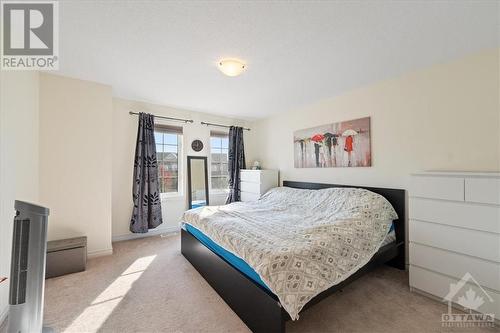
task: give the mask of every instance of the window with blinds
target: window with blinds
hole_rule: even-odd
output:
[[[212,190],[224,190],[228,188],[228,181],[229,177],[228,172],[228,133],[215,131],[211,131],[210,136],[211,162],[211,186]]]
[[[181,183],[179,180],[182,172],[179,161],[182,161],[182,149],[181,145],[182,141],[182,127],[157,124],[156,123],[154,132],[155,136],[156,149],[158,164],[158,173],[160,192],[163,193],[176,193],[180,192]]]

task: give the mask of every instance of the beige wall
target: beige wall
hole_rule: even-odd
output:
[[[38,182],[38,98],[39,90],[38,86],[39,76],[37,72],[2,72],[0,74],[0,219],[0,277],[10,276],[10,264],[12,231],[14,212],[14,199],[32,202],[37,202],[39,193]],[[5,317],[8,307],[8,300],[9,280],[0,284],[0,324]]]
[[[133,164],[137,131],[137,116],[129,115],[129,111],[144,112],[178,118],[192,119],[196,122],[190,124],[186,124],[164,120],[157,118],[154,122],[175,125],[183,127],[183,136],[182,145],[183,156],[181,161],[183,193],[177,196],[169,197],[162,197],[162,205],[163,223],[152,232],[164,232],[178,230],[181,216],[187,208],[187,180],[186,175],[187,169],[186,164],[188,155],[199,156],[209,156],[210,130],[215,130],[213,128],[201,125],[200,121],[219,123],[223,124],[247,126],[246,122],[241,120],[211,115],[197,112],[178,109],[146,103],[114,98],[113,103],[113,191],[112,198],[113,226],[112,231],[114,241],[134,237],[129,231],[129,225],[133,205],[132,197]],[[210,204],[224,204],[226,193],[210,193]],[[200,139],[204,144],[204,149],[200,152],[194,152],[191,148],[191,142],[195,139]],[[210,169],[210,157],[208,163]]]
[[[49,221],[49,240],[86,235],[88,239],[88,254],[92,256],[111,253],[111,218],[112,140],[112,102],[111,87],[96,83],[47,74],[40,74],[40,202],[51,209],[51,215]]]
[[[248,153],[250,159],[260,159],[264,168],[279,168],[281,180],[292,180],[408,188],[409,173],[426,170],[454,170],[499,171],[500,132],[499,127],[499,50],[490,50],[453,62],[437,65],[396,78],[358,89],[337,97],[325,100],[313,105],[274,116],[254,123],[254,135]],[[371,116],[372,168],[346,168],[304,169],[294,168],[293,158],[293,131],[333,122],[358,118]]]

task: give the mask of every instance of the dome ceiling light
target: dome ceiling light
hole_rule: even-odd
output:
[[[219,61],[218,66],[219,70],[224,74],[228,76],[233,77],[240,75],[245,69],[247,65],[243,62],[239,60],[235,59],[221,59],[223,60]]]

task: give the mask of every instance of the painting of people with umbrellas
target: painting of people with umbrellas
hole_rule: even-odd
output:
[[[314,168],[337,167],[366,167],[371,166],[370,120],[370,117],[363,118],[346,121],[300,130],[294,132],[294,164],[296,168]]]

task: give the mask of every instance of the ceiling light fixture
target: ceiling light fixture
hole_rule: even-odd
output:
[[[228,76],[233,77],[240,75],[245,69],[246,68],[246,64],[239,60],[233,59],[223,59],[218,63],[218,67],[221,72]]]

